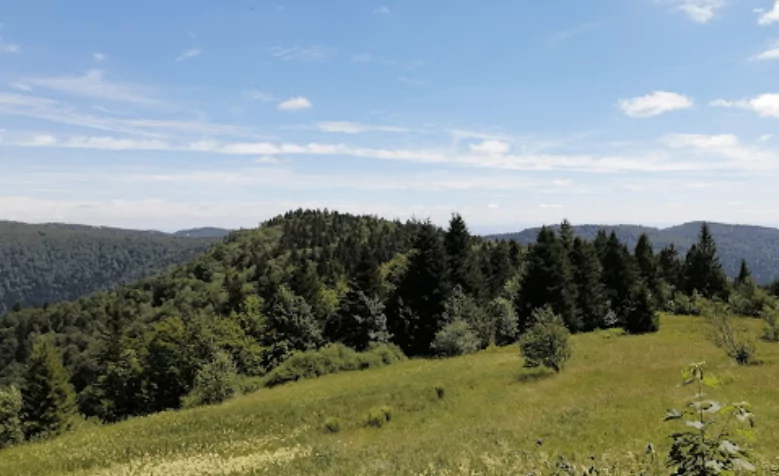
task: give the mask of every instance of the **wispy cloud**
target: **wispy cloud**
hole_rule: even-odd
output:
[[[93,52],[93,60],[97,62],[102,62],[106,60],[107,58],[108,57],[104,54],[99,52],[95,52],[94,54]]]
[[[745,99],[733,101],[720,99],[710,102],[712,107],[735,108],[749,110],[755,112],[758,116],[763,117],[779,118],[779,94],[763,94],[750,99]]]
[[[762,52],[751,57],[750,60],[753,61],[759,61],[772,60],[779,59],[779,41],[774,41],[769,48]]]
[[[359,134],[371,132],[379,132],[402,133],[412,132],[409,128],[393,126],[373,125],[342,121],[333,121],[329,122],[321,122],[316,124],[316,128],[323,132],[332,133],[355,134]]]
[[[9,87],[10,87],[17,90],[28,92],[32,91],[32,88],[28,85],[24,83],[20,82],[11,82],[13,83],[9,83]]]
[[[654,117],[670,111],[681,110],[690,108],[694,105],[693,100],[683,95],[676,93],[664,91],[656,91],[652,93],[644,96],[620,100],[618,105],[623,112],[630,117],[637,118],[645,118]]]
[[[248,90],[244,92],[244,97],[250,100],[256,101],[267,102],[274,102],[278,99],[272,94],[260,90],[252,89],[253,90]]]
[[[688,16],[692,21],[703,24],[708,23],[716,17],[726,5],[726,0],[654,0],[658,3],[670,5],[676,10],[681,12]]]
[[[11,54],[18,53],[22,50],[19,45],[5,42],[1,37],[0,39],[0,53]]]
[[[383,15],[389,15],[391,12],[389,7],[387,6],[381,6],[374,9],[374,13],[380,14]]]
[[[203,52],[199,49],[189,49],[181,54],[177,57],[176,57],[175,61],[179,62],[194,58],[200,55]]]
[[[306,97],[300,96],[294,97],[280,103],[277,107],[278,110],[283,111],[296,111],[308,109],[312,107],[312,104]]]
[[[553,33],[549,38],[549,42],[552,44],[558,44],[597,29],[603,26],[603,22],[587,22],[568,29],[563,30]]]
[[[758,9],[755,11],[759,14],[758,23],[761,25],[768,25],[779,21],[779,0],[776,0],[773,6],[770,10]]]
[[[399,82],[411,85],[418,86],[424,85],[427,83],[423,80],[422,80],[405,76],[402,76],[398,78]]]
[[[108,81],[101,70],[93,69],[81,76],[66,76],[31,78],[24,82],[44,88],[72,95],[86,97],[102,99],[112,101],[133,103],[141,105],[160,105],[164,103],[152,97],[154,90],[148,87],[136,84]]]
[[[311,46],[296,46],[288,47],[274,46],[269,49],[269,53],[273,56],[284,61],[300,62],[304,63],[325,61],[334,57],[338,54],[337,50],[326,46],[316,45]]]

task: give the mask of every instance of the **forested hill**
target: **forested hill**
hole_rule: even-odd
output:
[[[77,299],[95,291],[114,289],[120,285],[146,277],[173,264],[182,263],[208,248],[215,240],[178,237],[155,231],[138,231],[77,225],[55,224],[34,225],[0,220],[0,316],[17,304],[24,307]]]
[[[207,227],[198,228],[176,231],[178,232],[173,233],[175,236],[191,238],[223,238],[229,234],[230,230],[221,228]]]
[[[719,257],[727,274],[734,279],[738,274],[741,260],[745,259],[751,270],[754,279],[760,284],[767,284],[779,278],[779,229],[753,226],[709,223],[710,230],[718,245]],[[606,225],[582,225],[573,227],[575,234],[587,240],[593,240],[601,229],[615,232],[620,240],[630,247],[634,247],[642,233],[647,233],[657,251],[671,244],[676,246],[680,254],[684,255],[697,240],[701,225],[699,221],[663,229],[633,225],[610,226]],[[534,242],[541,228],[531,228],[521,232],[489,236],[487,239],[513,239],[524,245]]]

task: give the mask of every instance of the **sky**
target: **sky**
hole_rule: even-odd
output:
[[[0,219],[34,222],[64,222],[170,231],[197,226],[250,227],[293,208],[320,208],[392,218],[429,218],[440,225],[459,212],[475,232],[504,232],[569,219],[572,223],[670,225],[697,220],[779,226],[779,1],[769,0],[327,0],[188,0],[113,2],[98,0],[0,0]]]

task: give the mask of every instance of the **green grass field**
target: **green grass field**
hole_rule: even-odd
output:
[[[679,385],[683,366],[704,359],[713,373],[733,378],[732,382],[714,391],[717,398],[750,401],[757,421],[755,451],[764,461],[779,458],[779,345],[760,344],[761,366],[738,367],[704,337],[705,325],[701,319],[664,316],[660,334],[635,337],[603,332],[573,337],[573,358],[561,375],[523,368],[516,345],[451,360],[415,360],[375,370],[340,374],[259,391],[219,406],[154,415],[110,426],[86,427],[52,441],[18,447],[0,452],[0,475],[154,475],[175,476],[273,474],[328,475],[417,474],[465,475],[480,474],[528,474],[542,458],[560,454],[584,463],[592,456],[614,462],[641,453],[650,441],[662,457],[667,452],[672,426],[661,421],[667,408],[676,407],[692,393]],[[379,429],[364,424],[370,410],[384,405],[392,408],[391,420]],[[341,419],[340,433],[326,433],[323,422],[329,417]],[[444,399],[437,398],[436,385],[444,387]]]

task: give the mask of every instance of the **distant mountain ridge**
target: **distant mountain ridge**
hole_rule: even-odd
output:
[[[741,258],[745,259],[751,270],[754,278],[760,284],[767,284],[779,278],[779,229],[775,228],[746,225],[735,225],[707,222],[717,243],[720,259],[727,274],[733,278],[738,274]],[[572,227],[577,235],[590,240],[594,238],[599,230],[603,229],[608,232],[615,231],[620,240],[629,246],[634,247],[642,233],[647,233],[657,251],[670,244],[674,244],[678,249],[682,258],[697,240],[702,222],[691,222],[665,229],[635,225],[581,225]],[[524,245],[535,242],[540,228],[531,228],[515,233],[488,235],[487,239],[515,240]]]
[[[183,237],[157,231],[144,231],[59,223],[31,224],[0,220],[0,316],[17,304],[23,307],[73,300],[97,291],[114,289],[120,285],[146,277],[172,265],[182,263],[209,248],[217,240],[213,238]]]
[[[218,239],[223,238],[229,234],[232,230],[214,227],[200,227],[202,228],[197,228],[182,230],[173,233],[174,236],[192,238],[211,238]]]

